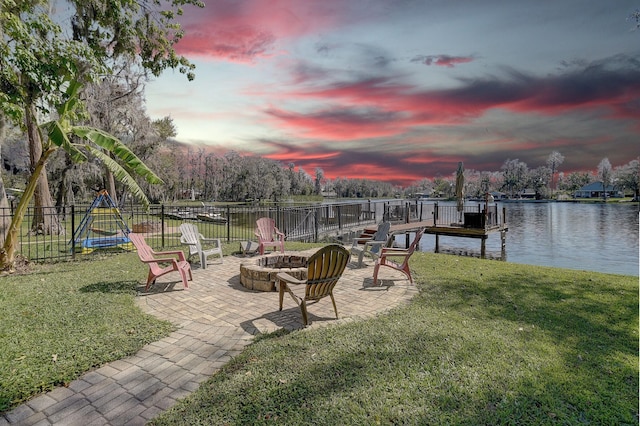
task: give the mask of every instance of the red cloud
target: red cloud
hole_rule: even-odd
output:
[[[416,152],[406,152],[400,153],[396,151],[382,152],[378,149],[365,152],[360,150],[354,151],[347,147],[328,146],[319,142],[305,142],[302,147],[295,142],[261,140],[261,143],[270,147],[274,152],[263,156],[278,161],[285,165],[291,163],[311,174],[318,168],[323,170],[326,178],[334,180],[339,177],[353,179],[365,179],[389,182],[399,185],[407,185],[424,176],[427,169],[434,164],[445,167],[432,153],[423,148]],[[455,172],[455,166],[459,158],[452,162],[450,168]]]

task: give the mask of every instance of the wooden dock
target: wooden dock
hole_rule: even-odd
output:
[[[440,253],[439,236],[446,236],[472,238],[481,239],[481,247],[480,258],[486,258],[486,241],[491,233],[499,232],[501,237],[501,245],[502,257],[504,258],[506,246],[506,233],[509,227],[505,224],[482,227],[466,227],[461,224],[452,224],[447,226],[439,225],[435,225],[432,219],[427,221],[404,223],[391,225],[390,232],[393,235],[406,234],[406,245],[408,246],[410,242],[409,233],[414,232],[420,229],[424,229],[426,234],[430,234],[435,235],[435,253]],[[374,234],[376,228],[366,228],[364,232]]]
[[[429,226],[425,228],[425,233],[435,235],[435,252],[440,253],[439,238],[441,235],[446,236],[472,238],[481,239],[481,248],[480,257],[484,259],[486,256],[486,241],[491,233],[499,232],[501,239],[501,246],[502,258],[505,258],[506,242],[506,233],[509,227],[505,224],[491,226],[480,228],[465,227],[460,225],[453,224],[449,226],[435,225]]]

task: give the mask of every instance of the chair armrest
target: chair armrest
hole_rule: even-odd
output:
[[[306,280],[301,280],[294,277],[285,272],[281,272],[276,275],[277,280],[285,281],[286,283],[291,284],[306,284]]]
[[[218,238],[202,238],[202,242],[208,242],[206,243],[216,242],[220,247],[220,239]]]
[[[164,258],[142,259],[140,260],[144,263],[171,263],[177,265],[178,259],[172,257],[170,258]]]
[[[179,261],[185,261],[186,259],[183,251],[179,250],[175,250],[177,251],[168,251],[158,252],[152,251],[152,254],[155,256],[176,255],[177,256]],[[157,261],[159,260],[155,259],[153,260]]]
[[[374,246],[372,247],[386,245],[387,241],[385,240],[369,240],[371,241],[367,241],[363,244],[366,246]]]
[[[407,254],[408,250],[407,249],[388,247],[383,247],[381,253],[381,255],[394,255],[398,256]]]
[[[372,237],[358,237],[353,239],[354,243],[367,243],[365,242],[370,241],[374,238]]]

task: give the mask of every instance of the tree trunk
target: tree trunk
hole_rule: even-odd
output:
[[[45,164],[48,158],[55,149],[50,149],[45,151],[33,168],[33,170],[23,194],[17,206],[7,232],[3,247],[0,251],[0,271],[14,271],[16,246],[18,242],[18,233],[29,205],[33,197],[38,180],[37,176],[43,172]]]
[[[60,225],[54,206],[54,202],[49,189],[46,168],[43,163],[41,170],[37,176],[37,180],[34,193],[34,214],[31,227],[31,232],[37,234],[51,235],[58,234],[64,234],[64,230]],[[35,118],[34,108],[30,106],[25,109],[25,121],[28,136],[31,168],[33,173],[42,156],[42,145],[40,133]]]
[[[0,244],[4,244],[6,236],[7,229],[11,220],[9,205],[2,176],[0,172]],[[4,114],[0,113],[0,148],[4,141],[6,132],[6,123]]]
[[[105,166],[105,187],[115,205],[118,205],[116,190],[115,179],[112,172],[107,168]]]
[[[68,199],[69,193],[71,190],[70,186],[68,185],[69,181],[69,174],[75,165],[68,154],[65,152],[65,166],[60,173],[60,182],[57,189],[56,198],[56,210],[58,214],[64,219],[66,218],[66,211],[65,207],[70,204]]]

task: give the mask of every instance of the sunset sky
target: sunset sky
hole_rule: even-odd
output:
[[[182,24],[186,34],[176,49],[196,64],[196,79],[189,83],[184,75],[168,71],[147,87],[148,114],[154,119],[170,115],[178,129],[177,140],[221,153],[232,150],[294,164],[311,174],[320,167],[326,177],[367,178],[406,185],[426,177],[451,176],[461,160],[467,169],[498,171],[506,159],[520,159],[532,168],[542,165],[554,149],[566,157],[559,171],[595,170],[601,159],[607,156],[615,168],[640,156],[640,30],[633,31],[635,23],[626,18],[640,6],[640,0],[585,1],[571,0],[479,0],[207,0],[205,9],[185,8]]]

